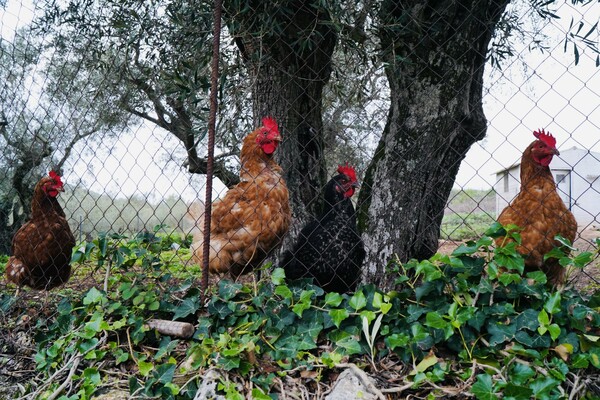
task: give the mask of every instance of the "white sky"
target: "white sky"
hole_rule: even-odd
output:
[[[489,125],[486,139],[472,147],[462,164],[456,180],[456,187],[483,189],[490,189],[495,181],[495,172],[519,161],[523,149],[533,140],[532,131],[542,127],[556,136],[559,150],[575,146],[600,152],[600,69],[594,66],[595,54],[580,47],[581,55],[579,65],[575,66],[571,45],[565,54],[562,39],[569,26],[572,15],[576,22],[585,17],[586,23],[585,32],[600,18],[600,8],[594,3],[587,7],[573,7],[566,1],[557,12],[561,17],[546,33],[554,38],[547,43],[551,48],[549,53],[530,52],[524,49],[523,56],[529,69],[524,72],[523,63],[516,61],[504,68],[502,74],[486,75],[486,86],[491,89],[484,96],[484,108]],[[191,177],[180,164],[185,157],[184,149],[176,139],[159,129],[142,126],[138,131],[125,134],[117,141],[110,139],[102,140],[100,145],[82,143],[74,153],[82,156],[69,168],[65,168],[65,181],[71,182],[81,181],[92,186],[100,186],[95,190],[128,196],[134,194],[147,195],[156,200],[171,194],[190,200],[203,193],[204,178],[196,175]],[[12,38],[15,28],[30,21],[32,17],[30,0],[11,0],[6,10],[0,10],[0,31],[5,39]],[[99,163],[90,161],[94,158],[105,158]],[[224,187],[216,182],[215,187],[221,191]],[[597,40],[597,32],[590,37]]]

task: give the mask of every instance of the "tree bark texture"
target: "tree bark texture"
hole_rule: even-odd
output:
[[[324,153],[326,145],[323,141],[322,103],[323,89],[329,79],[331,72],[330,62],[337,39],[337,34],[332,28],[330,14],[316,1],[304,1],[292,0],[276,2],[253,1],[241,2],[230,0],[225,2],[228,27],[249,68],[253,83],[253,113],[257,126],[263,116],[273,116],[278,121],[283,140],[276,154],[277,160],[284,170],[285,177],[290,193],[290,199],[294,220],[290,233],[284,243],[285,249],[311,214],[315,214],[320,207],[320,192],[327,179]],[[249,6],[241,10],[239,2]]]
[[[382,3],[378,35],[381,41],[382,57],[390,86],[391,104],[384,132],[366,174],[359,199],[359,227],[363,235],[367,254],[364,266],[364,280],[388,289],[393,286],[394,278],[386,270],[387,264],[395,253],[402,262],[412,258],[425,259],[437,252],[440,227],[446,203],[460,165],[471,145],[485,136],[486,120],[482,106],[483,75],[487,51],[494,29],[509,0],[395,1],[389,0]]]

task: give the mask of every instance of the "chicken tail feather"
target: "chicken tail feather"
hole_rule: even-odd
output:
[[[23,262],[15,257],[10,257],[6,269],[6,276],[8,280],[20,286],[26,281],[27,277],[27,269]]]
[[[196,200],[188,206],[188,210],[184,217],[185,224],[186,226],[185,231],[193,235],[193,241],[196,242],[203,240],[204,217],[204,213],[205,207],[204,202],[200,200]]]

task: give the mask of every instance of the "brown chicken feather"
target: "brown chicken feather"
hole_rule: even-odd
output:
[[[288,190],[282,175],[282,168],[274,161],[273,154],[281,138],[274,120],[265,118],[262,126],[251,133],[244,139],[241,154],[240,183],[228,191],[225,196],[212,205],[209,265],[210,272],[217,273],[229,272],[234,278],[258,268],[269,254],[279,246],[289,227],[291,219]],[[190,210],[196,221],[192,250],[194,262],[201,266],[203,261],[203,222],[201,207],[196,205],[195,210]]]
[[[56,197],[63,189],[63,184],[57,174],[51,172],[49,176],[44,177],[39,181],[34,190],[31,209],[31,219],[20,228],[13,237],[12,246],[12,255],[9,259],[6,269],[6,278],[19,286],[28,286],[34,289],[43,290],[49,290],[68,281],[71,273],[70,263],[72,250],[75,245],[75,239],[66,220],[65,214]]]
[[[557,234],[573,242],[577,231],[577,223],[574,216],[567,208],[557,192],[556,184],[549,167],[552,156],[560,154],[554,146],[556,141],[553,137],[543,131],[534,133],[538,139],[531,143],[524,152],[521,161],[521,189],[516,198],[503,210],[497,220],[503,225],[514,224],[523,229],[520,233],[522,241],[521,245],[517,247],[517,251],[525,257],[525,271],[543,270],[548,277],[549,283],[554,284],[564,283],[565,278],[565,270],[554,257],[544,261],[544,255],[561,244],[554,239]],[[498,238],[495,243],[499,245],[506,239]]]

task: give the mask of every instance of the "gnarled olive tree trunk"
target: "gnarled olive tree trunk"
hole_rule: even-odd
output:
[[[226,20],[231,33],[247,64],[253,83],[253,108],[254,118],[258,124],[261,118],[268,115],[276,117],[283,135],[283,142],[277,153],[278,161],[283,168],[290,193],[290,200],[295,222],[288,238],[293,238],[303,223],[318,207],[320,191],[326,180],[323,135],[322,108],[323,89],[329,79],[331,71],[330,61],[338,37],[332,27],[329,12],[316,1],[305,1],[291,0],[275,2],[256,1],[240,2],[230,0],[225,2]]]
[[[483,76],[487,51],[494,29],[509,0],[395,1],[383,1],[380,13],[380,28],[378,32],[383,51],[382,55],[391,90],[391,105],[386,125],[374,157],[367,171],[359,199],[360,215],[359,222],[367,251],[365,263],[365,280],[386,288],[392,287],[394,277],[386,273],[386,265],[394,253],[403,261],[413,258],[429,258],[438,248],[439,231],[445,205],[460,165],[471,145],[485,136],[486,122],[482,107]]]

